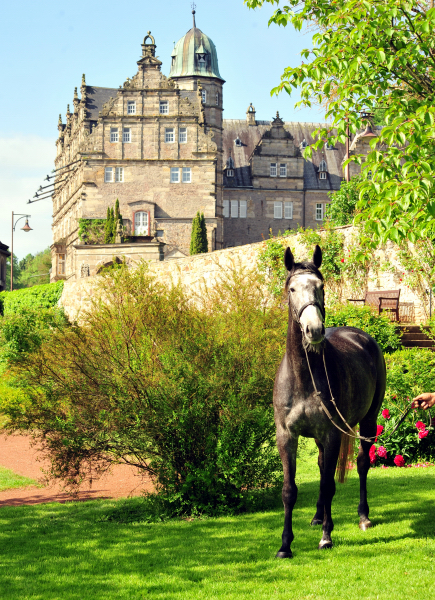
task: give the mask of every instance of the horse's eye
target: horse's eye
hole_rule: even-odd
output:
[[[292,292],[295,292],[295,289],[294,288],[290,288],[291,293]]]

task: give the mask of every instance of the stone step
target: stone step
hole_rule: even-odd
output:
[[[430,339],[426,334],[421,332],[417,333],[404,333],[402,336],[402,342],[408,340],[426,340]]]
[[[406,341],[402,341],[402,346],[405,347],[412,347],[431,348],[435,348],[435,342],[431,340],[404,340]]]

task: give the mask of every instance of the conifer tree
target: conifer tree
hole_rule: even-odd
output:
[[[111,210],[108,206],[107,211],[107,213],[105,227],[104,243],[107,244],[111,243],[112,231]]]
[[[117,197],[115,204],[115,208],[113,221],[112,226],[112,241],[114,242],[116,238],[116,233],[118,221],[120,224],[122,228],[123,225],[122,216],[119,210],[119,200]]]
[[[192,222],[192,227],[190,249],[190,255],[208,252],[208,244],[206,228],[204,215],[198,212],[194,218]]]

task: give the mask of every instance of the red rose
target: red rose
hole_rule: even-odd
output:
[[[425,425],[422,421],[417,421],[415,425],[416,425],[416,427],[419,431],[421,430],[425,430],[426,426]]]
[[[382,458],[386,458],[387,456],[387,452],[384,446],[379,446],[377,450],[377,452],[378,456]]]
[[[402,455],[396,455],[396,457],[394,459],[394,464],[399,467],[404,467],[405,465],[405,461]]]
[[[394,400],[398,397],[395,395],[391,398]]]
[[[401,282],[402,280],[400,277],[399,281]]]
[[[373,464],[376,462],[376,449],[375,445],[372,445],[369,451],[369,453],[370,463]]]
[[[429,432],[426,430],[420,430],[418,434],[419,439],[421,439],[425,438],[428,434]]]
[[[390,417],[389,409],[384,409],[381,414],[384,419],[388,420]]]
[[[344,263],[344,258],[343,259],[342,257],[341,262]]]

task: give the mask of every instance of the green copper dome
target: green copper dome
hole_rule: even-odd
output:
[[[199,76],[216,78],[222,80],[219,72],[216,48],[212,40],[196,27],[194,19],[194,27],[187,32],[176,44],[171,54],[172,60],[171,68],[169,78],[193,76]]]

